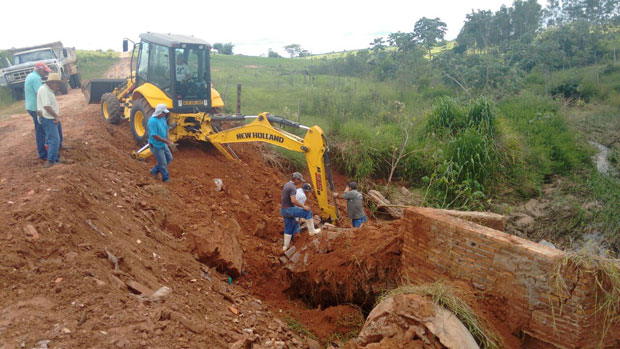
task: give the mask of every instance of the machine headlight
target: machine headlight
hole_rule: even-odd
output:
[[[7,81],[10,82],[14,81],[14,76],[12,74],[8,74],[6,77]]]
[[[7,81],[5,77],[2,75],[0,75],[0,86],[5,86],[7,85]]]

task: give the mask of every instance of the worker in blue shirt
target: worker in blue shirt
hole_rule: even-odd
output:
[[[173,144],[168,138],[168,126],[166,117],[169,112],[165,104],[158,104],[155,109],[147,124],[149,135],[148,141],[152,153],[157,161],[157,165],[150,170],[150,174],[155,178],[158,178],[158,174],[161,173],[163,182],[166,183],[170,181],[168,167],[173,158],[169,146]]]
[[[26,78],[24,88],[25,108],[32,118],[34,123],[38,157],[42,160],[47,160],[47,151],[45,147],[45,133],[37,118],[37,93],[39,89],[43,84],[42,80],[46,77],[51,70],[44,62],[36,62],[34,69]]]

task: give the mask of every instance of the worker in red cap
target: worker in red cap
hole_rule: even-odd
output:
[[[45,78],[51,70],[44,62],[37,62],[34,67],[34,70],[29,74],[25,80],[24,90],[25,102],[25,108],[32,118],[34,123],[37,151],[38,155],[41,160],[47,160],[47,151],[45,145],[45,134],[43,129],[37,119],[37,93],[39,89],[43,84],[43,78]]]

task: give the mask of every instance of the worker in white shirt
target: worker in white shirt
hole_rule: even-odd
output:
[[[50,73],[47,78],[46,82],[37,90],[37,113],[39,116],[39,121],[44,130],[45,135],[49,148],[47,152],[47,160],[44,167],[50,167],[61,162],[58,155],[61,140],[58,126],[60,123],[59,106],[55,96],[55,91],[59,90],[61,86],[64,82],[58,73]]]
[[[307,196],[311,193],[312,189],[310,184],[306,183],[304,183],[301,187],[296,189],[296,199],[300,204],[304,205],[307,200]],[[297,232],[299,233],[301,229],[301,225],[304,221],[303,222],[301,218],[296,218],[299,224],[297,227]]]
[[[177,56],[176,67],[176,81],[181,82],[187,80],[192,77],[188,66],[184,61],[184,58],[181,54]]]

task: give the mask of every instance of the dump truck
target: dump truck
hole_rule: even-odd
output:
[[[56,42],[21,48],[15,48],[8,50],[13,58],[13,62],[7,62],[9,66],[0,71],[0,86],[9,88],[13,99],[18,100],[23,99],[24,93],[24,83],[26,78],[34,69],[34,65],[40,61],[44,62],[54,72],[59,73],[62,79],[68,83],[71,88],[81,88],[81,77],[76,62],[76,55],[75,48],[71,47],[64,47],[61,41]],[[63,84],[61,88],[61,93],[64,94],[68,93],[67,84]]]
[[[133,137],[140,148],[131,155],[137,159],[143,159],[151,155],[148,140],[147,124],[157,104],[165,104],[170,111],[167,117],[170,139],[174,142],[185,139],[191,139],[211,144],[230,160],[240,161],[230,144],[249,142],[263,142],[304,154],[307,162],[313,187],[318,201],[322,220],[335,222],[338,218],[336,203],[327,193],[334,190],[329,158],[329,147],[323,130],[318,126],[309,127],[265,112],[255,115],[228,115],[219,113],[224,105],[219,93],[211,86],[210,63],[210,46],[206,41],[190,36],[171,34],[145,33],[140,35],[140,41],[133,44],[130,74],[126,79],[94,79],[87,82],[83,90],[87,103],[92,104],[100,103],[102,120],[116,125],[122,120],[128,120]],[[305,135],[301,137],[273,125],[282,125],[303,130]],[[126,38],[123,42],[123,51],[128,51],[130,41]],[[233,124],[229,129],[221,126],[225,124]],[[134,57],[137,64],[133,68]]]

